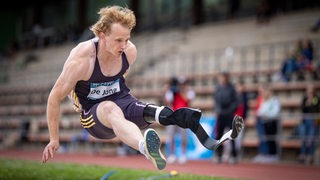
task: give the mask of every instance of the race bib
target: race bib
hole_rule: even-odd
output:
[[[107,96],[113,95],[114,94],[120,92],[120,79],[117,79],[117,80],[109,82],[99,83],[91,83],[90,86],[90,91],[87,97],[88,99],[95,100],[103,98]]]

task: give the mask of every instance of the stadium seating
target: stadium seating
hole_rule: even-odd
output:
[[[214,107],[212,97],[217,73],[222,70],[227,70],[231,72],[232,81],[237,82],[241,79],[246,81],[246,90],[251,93],[256,93],[258,83],[272,81],[272,87],[280,98],[282,106],[281,133],[281,148],[295,155],[300,147],[299,139],[291,137],[294,130],[301,120],[300,107],[300,102],[307,83],[315,83],[317,90],[320,90],[320,83],[309,77],[302,81],[293,80],[289,83],[279,81],[274,79],[280,68],[284,55],[284,51],[291,51],[295,46],[295,42],[301,38],[310,38],[313,42],[316,50],[320,48],[320,40],[317,35],[308,31],[308,27],[316,21],[318,13],[313,11],[303,11],[295,13],[279,15],[266,26],[260,27],[255,24],[254,18],[250,18],[209,24],[191,28],[187,30],[171,29],[153,33],[145,33],[137,34],[132,40],[138,48],[138,61],[131,69],[127,82],[133,94],[143,101],[157,104],[161,101],[163,84],[172,77],[181,75],[188,78],[197,95],[191,106],[202,110],[205,115],[212,115]],[[18,52],[10,61],[8,68],[9,82],[0,86],[0,148],[8,148],[20,142],[23,122],[30,122],[28,138],[29,145],[42,146],[49,141],[45,115],[47,97],[52,86],[61,71],[64,62],[69,52],[75,44],[69,43],[59,46]],[[81,134],[81,127],[78,119],[79,115],[73,111],[70,102],[66,99],[62,106],[61,125],[61,141],[66,144],[71,143],[74,136]],[[254,127],[255,123],[252,114],[252,108],[255,100],[250,100],[249,118],[245,121],[247,130],[244,141],[244,147],[251,151],[257,148],[257,140]],[[120,141],[116,139],[105,141],[100,141],[90,137],[89,142],[119,145]],[[162,126],[155,126],[159,131],[165,143],[166,136]],[[31,56],[36,60],[25,66],[24,61]],[[315,52],[316,57],[319,58],[319,52]],[[230,46],[232,52],[230,57]]]

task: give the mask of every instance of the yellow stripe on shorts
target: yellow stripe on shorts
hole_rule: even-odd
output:
[[[93,119],[93,117],[91,114],[88,118],[84,119],[80,116],[80,121],[81,125],[85,128],[89,128],[95,125],[95,123]]]

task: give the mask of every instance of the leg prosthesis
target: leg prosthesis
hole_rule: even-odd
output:
[[[147,106],[144,111],[144,117],[147,122],[151,123],[155,121],[159,122],[161,124],[166,126],[171,125],[177,125],[182,128],[186,129],[187,128],[191,129],[194,133],[197,130],[199,125],[200,125],[199,121],[201,116],[201,111],[196,109],[188,108],[181,108],[175,111],[174,111],[168,107],[162,106],[160,107],[152,105],[147,105]]]
[[[188,128],[196,135],[199,140],[207,149],[214,150],[220,146],[224,141],[229,140],[235,139],[244,127],[243,117],[236,115],[233,120],[232,129],[226,133],[218,140],[210,137],[199,122],[202,114],[200,110],[191,108],[181,108],[175,111],[172,110],[168,107],[161,106],[161,107],[153,105],[147,105],[144,111],[144,117],[147,122],[152,123],[156,121],[165,126],[172,125],[176,125],[184,129]]]

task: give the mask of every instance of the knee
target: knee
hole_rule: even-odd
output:
[[[115,122],[119,122],[119,120],[123,119],[123,113],[118,105],[110,101],[105,101],[101,103],[100,103],[97,109],[97,117],[101,123],[105,126],[109,128],[113,128]]]
[[[122,113],[120,108],[113,102],[109,101],[105,101],[101,103],[100,103],[98,107],[98,114],[100,114],[102,116],[108,118],[106,119],[110,119],[107,117],[109,117],[116,113]]]

